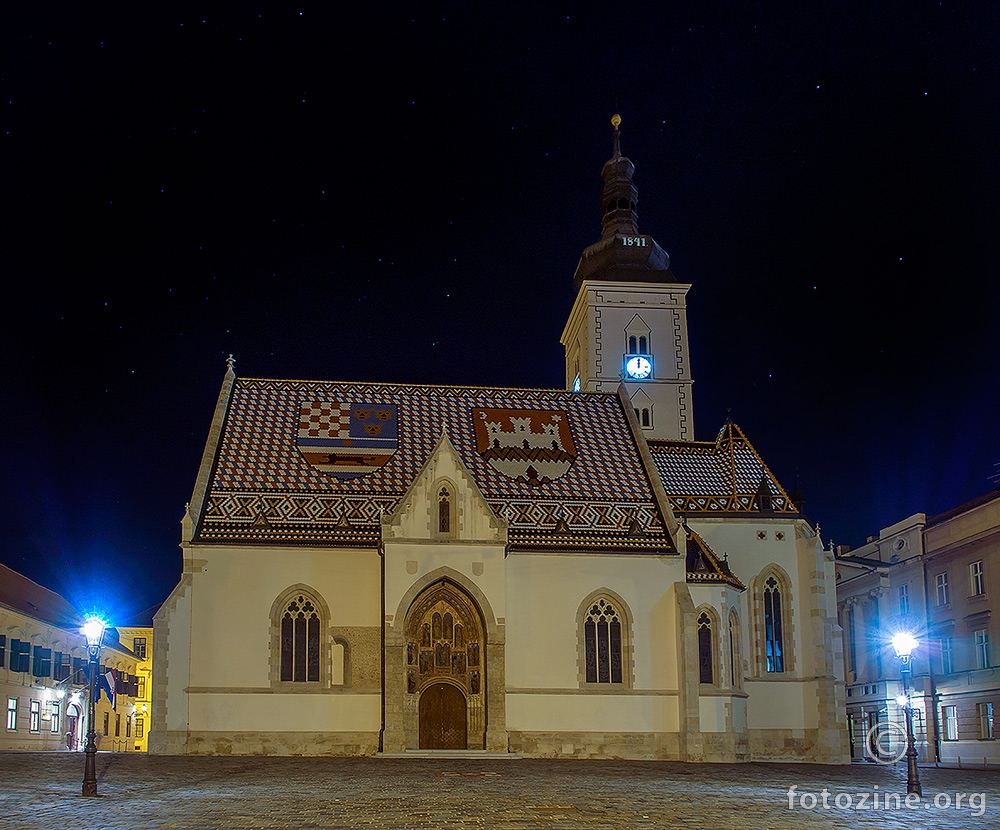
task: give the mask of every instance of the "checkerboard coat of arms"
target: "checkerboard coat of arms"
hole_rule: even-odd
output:
[[[577,457],[567,413],[557,410],[532,410],[477,408],[472,410],[478,452],[495,469],[504,475],[533,486],[543,485],[559,478],[567,472]]]
[[[373,403],[306,402],[300,406],[297,445],[305,460],[317,469],[341,479],[350,479],[372,472],[385,464],[397,450],[397,408],[395,404]]]

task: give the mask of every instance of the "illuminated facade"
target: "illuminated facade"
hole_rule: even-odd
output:
[[[624,757],[704,761],[787,760],[846,762],[840,629],[837,625],[832,554],[737,426],[727,421],[712,441],[694,442],[684,285],[674,280],[665,251],[637,231],[632,163],[622,156],[616,129],[614,153],[604,170],[602,239],[585,251],[576,275],[578,298],[563,334],[567,363],[566,390],[518,389],[238,378],[230,360],[182,531],[184,569],[180,582],[156,615],[151,753],[386,754],[454,749],[545,757]]]
[[[0,565],[0,696],[5,706],[5,728],[0,734],[0,750],[82,750],[86,739],[89,693],[87,643],[81,631],[83,617],[59,595]],[[123,739],[126,733],[131,734],[132,691],[136,662],[131,653],[113,641],[113,631],[109,629],[101,655],[101,674],[113,668],[118,693],[114,708],[104,694],[96,705],[96,721],[100,750],[126,751],[130,748]]]

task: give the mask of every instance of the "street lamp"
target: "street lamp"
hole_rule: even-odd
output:
[[[90,671],[89,675],[90,697],[87,742],[85,750],[85,774],[81,792],[85,796],[94,796],[98,794],[96,771],[96,758],[97,748],[96,744],[95,703],[97,674],[99,665],[99,657],[106,625],[105,621],[97,617],[90,617],[84,623],[83,632],[87,640]]]
[[[907,762],[907,793],[922,796],[917,765],[917,758],[912,719],[913,711],[909,693],[909,679],[912,672],[911,654],[919,645],[916,639],[909,633],[899,633],[892,638],[892,644],[897,656],[900,660],[904,694],[900,696],[897,700],[904,709],[906,724],[907,748],[905,755]]]

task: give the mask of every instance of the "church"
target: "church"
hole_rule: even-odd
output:
[[[601,238],[584,250],[575,274],[576,299],[562,335],[566,358],[566,389],[525,389],[242,378],[228,365],[182,529],[183,573],[155,618],[150,752],[167,754],[386,755],[452,750],[533,757],[848,763],[841,633],[837,620],[833,554],[736,424],[727,420],[712,441],[695,441],[684,283],[674,278],[666,251],[637,228],[635,166],[620,150],[619,117],[614,116],[613,154],[602,170]]]

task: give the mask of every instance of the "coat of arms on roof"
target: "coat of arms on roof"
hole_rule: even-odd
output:
[[[577,455],[566,412],[559,410],[531,410],[474,408],[473,416],[478,452],[496,470],[506,476],[533,486],[549,483],[565,474],[572,465]]]
[[[297,445],[305,460],[317,469],[341,479],[350,479],[369,473],[383,466],[397,449],[397,408],[395,404],[379,403],[343,403],[327,401],[314,401],[301,404],[300,410]]]

